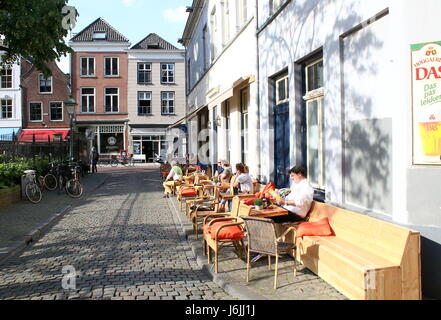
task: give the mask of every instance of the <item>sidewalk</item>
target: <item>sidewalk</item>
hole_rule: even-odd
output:
[[[70,198],[65,192],[58,193],[58,191],[43,191],[42,201],[37,204],[33,204],[26,199],[23,199],[19,202],[9,205],[0,207],[0,263],[15,253],[23,249],[31,242],[35,242],[47,230],[52,226],[67,212],[75,205],[87,198],[89,194],[99,187],[105,182],[107,175],[98,173],[96,174],[89,174],[83,178],[82,182],[84,190],[83,196],[79,199]]]
[[[246,260],[243,261],[239,259],[231,248],[223,248],[219,254],[219,273],[215,275],[213,266],[207,264],[207,257],[203,254],[202,245],[202,235],[197,240],[193,232],[192,225],[187,219],[184,212],[180,210],[176,198],[166,199],[169,207],[175,214],[190,244],[199,264],[205,271],[209,273],[214,282],[231,295],[243,300],[346,300],[348,299],[320,278],[301,265],[297,263],[297,277],[293,276],[293,262],[292,258],[288,257],[279,258],[279,266],[278,289],[273,290],[274,272],[274,258],[273,261],[273,269],[268,271],[268,263],[266,258],[261,259],[257,262],[252,264],[250,282],[246,284]]]

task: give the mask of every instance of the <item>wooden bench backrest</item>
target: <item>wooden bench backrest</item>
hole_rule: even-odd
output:
[[[361,214],[356,213],[318,202],[314,202],[309,221],[314,222],[327,216],[331,226],[336,236],[361,247],[368,251],[381,256],[390,261],[400,266],[406,249],[408,239],[411,233],[411,230]]]

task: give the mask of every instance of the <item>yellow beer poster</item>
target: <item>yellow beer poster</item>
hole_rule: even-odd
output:
[[[411,45],[412,55],[412,79],[413,113],[413,161],[415,165],[441,165],[441,42],[436,42],[417,44]]]

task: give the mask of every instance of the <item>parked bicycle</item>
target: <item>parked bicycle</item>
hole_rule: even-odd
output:
[[[49,171],[44,177],[39,177],[39,180],[42,181],[41,185],[50,191],[56,190],[57,186],[56,169],[56,164],[53,162],[51,162]]]
[[[28,180],[30,180],[26,185],[25,189],[25,193],[27,197],[32,203],[36,204],[40,202],[42,198],[42,193],[40,188],[38,185],[36,177],[36,171],[34,170],[28,170],[24,171],[25,176],[26,175]]]
[[[83,193],[83,187],[81,183],[80,182],[79,177],[81,170],[81,166],[78,164],[74,164],[71,169],[72,177],[71,179],[67,181],[65,188],[66,191],[69,196],[73,198],[80,198]]]
[[[111,158],[102,158],[98,160],[97,165],[97,166],[102,167],[109,166],[113,167],[117,167],[119,163],[117,159]]]

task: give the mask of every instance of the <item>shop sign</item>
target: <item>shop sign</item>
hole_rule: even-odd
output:
[[[441,41],[435,42],[417,44],[411,45],[412,57],[412,88],[413,110],[413,163],[416,165],[441,165]]]

